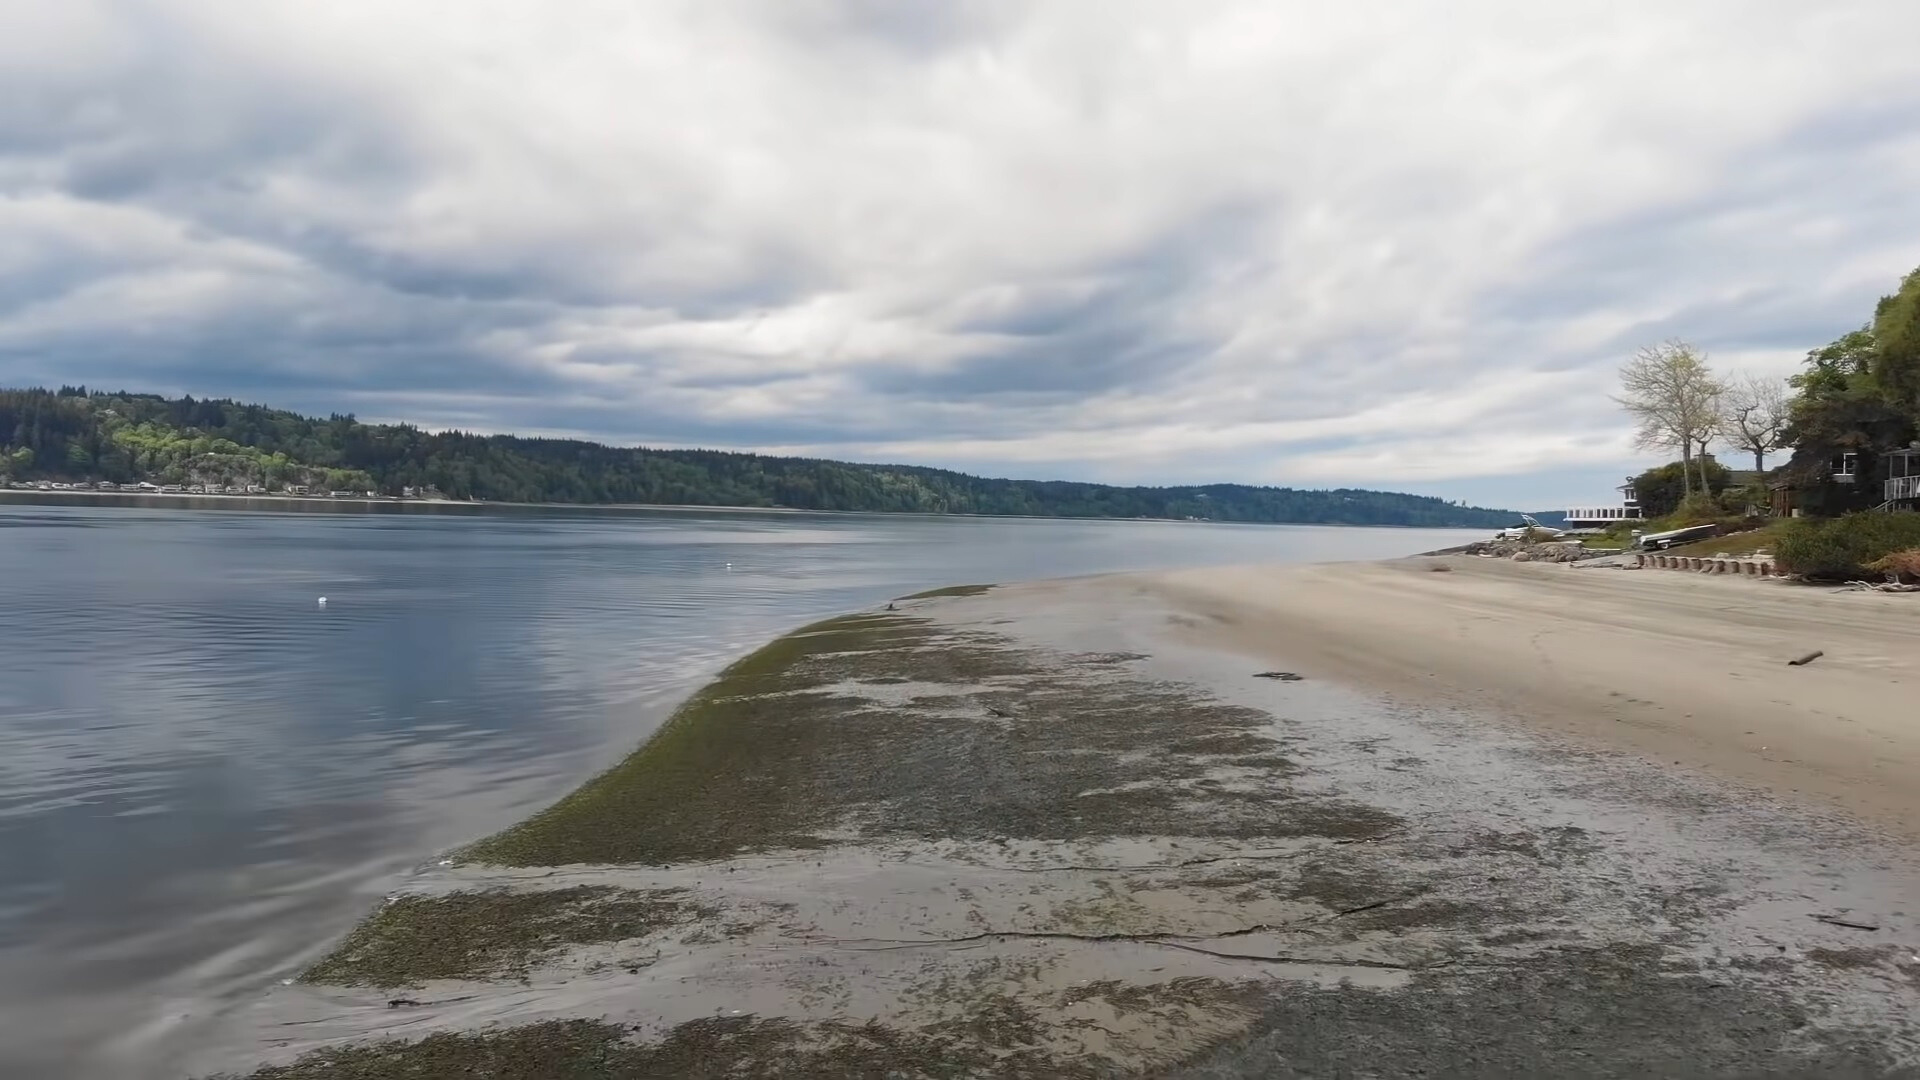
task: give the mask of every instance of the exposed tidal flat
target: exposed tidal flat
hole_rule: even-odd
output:
[[[1212,570],[941,590],[810,625],[732,664],[628,758],[539,814],[452,854],[412,879],[303,977],[234,1012],[191,1062],[196,1073],[296,1080],[417,1076],[1907,1076],[1920,1058],[1920,965],[1912,906],[1920,876],[1894,781],[1873,798],[1840,796],[1912,761],[1917,740],[1874,687],[1912,674],[1913,660],[1878,649],[1912,611],[1815,597],[1803,623],[1776,625],[1778,600],[1610,574],[1462,562],[1448,575],[1415,561],[1395,565]],[[1858,715],[1804,715],[1786,744],[1811,746],[1844,723],[1872,733],[1866,756],[1748,767],[1723,710],[1810,692],[1771,673],[1784,636],[1813,628],[1835,647],[1824,693]],[[1686,644],[1659,632],[1720,609],[1751,657],[1709,640],[1693,657],[1750,684],[1732,697],[1668,682],[1659,657]],[[1251,678],[1283,661],[1302,681]],[[1785,724],[1754,704],[1753,724]]]
[[[254,511],[237,499],[110,505],[106,499],[8,499],[0,507],[0,809],[0,1076],[141,1080],[186,1075],[175,1052],[203,1045],[203,1027],[316,965],[363,916],[428,862],[531,815],[629,754],[721,669],[792,628],[951,581],[1028,581],[1068,574],[1234,563],[1388,556],[1463,540],[1449,531],[736,512],[459,507],[457,514],[396,504],[367,513],[343,500],[322,513]]]

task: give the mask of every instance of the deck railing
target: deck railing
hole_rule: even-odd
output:
[[[1920,475],[1891,478],[1885,481],[1883,496],[1890,501],[1920,499]]]

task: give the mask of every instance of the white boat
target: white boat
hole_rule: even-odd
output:
[[[1495,534],[1495,539],[1526,539],[1530,533],[1536,538],[1556,539],[1564,535],[1563,530],[1542,525],[1530,515],[1521,514],[1523,524],[1501,530]]]
[[[1718,535],[1719,529],[1717,525],[1707,524],[1663,532],[1643,534],[1637,538],[1636,545],[1644,550],[1662,550],[1672,546],[1709,538]]]

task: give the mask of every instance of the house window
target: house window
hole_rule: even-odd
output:
[[[1839,482],[1852,482],[1856,476],[1858,457],[1856,452],[1845,452],[1832,457],[1832,479]]]

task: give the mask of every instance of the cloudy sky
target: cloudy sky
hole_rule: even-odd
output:
[[[0,384],[67,383],[222,396],[427,425],[944,465],[997,475],[1392,487],[1515,507],[1594,501],[1641,458],[1606,395],[1633,346],[1680,334],[1708,348],[1719,366],[1785,374],[1807,350],[1860,323],[1920,256],[1920,3],[1761,0],[1327,3],[1140,0],[0,0]]]

